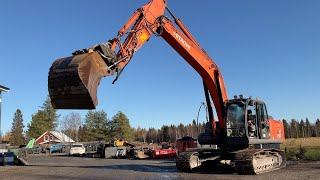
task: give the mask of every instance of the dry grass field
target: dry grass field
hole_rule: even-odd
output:
[[[306,138],[292,139],[287,139],[283,145],[282,144],[282,149],[286,150],[286,152],[288,159],[293,160],[301,159],[308,160],[320,160],[320,138],[318,137],[314,137],[310,138]]]
[[[300,145],[304,147],[320,147],[320,137],[313,137],[311,138],[307,138],[291,139],[286,139],[285,143],[283,144],[285,147],[290,146],[300,146]]]

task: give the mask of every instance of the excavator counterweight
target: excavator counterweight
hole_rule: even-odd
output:
[[[54,61],[49,71],[48,80],[48,85],[49,93],[53,107],[56,109],[95,109],[98,103],[97,94],[97,89],[99,85],[101,79],[112,72],[105,62],[99,51],[91,51],[93,52],[84,53],[68,57],[58,59]]]

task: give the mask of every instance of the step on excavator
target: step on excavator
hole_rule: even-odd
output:
[[[280,146],[284,141],[284,135],[283,124],[269,116],[265,103],[257,98],[245,98],[241,96],[228,100],[225,86],[222,75],[217,65],[203,49],[184,25],[180,19],[176,18],[167,5],[165,0],[153,0],[137,9],[129,20],[118,32],[116,37],[109,40],[105,43],[99,44],[89,48],[76,51],[69,57],[61,58],[54,61],[49,71],[48,80],[48,89],[53,107],[57,109],[95,109],[98,103],[97,96],[97,89],[102,78],[115,75],[114,84],[136,52],[154,35],[162,38],[194,68],[202,78],[209,119],[204,132],[199,135],[198,142],[202,145],[215,145],[219,148],[200,148],[180,153],[176,159],[176,168],[182,172],[192,172],[201,167],[205,167],[208,162],[228,162],[240,174],[258,174],[282,168],[286,165],[286,159],[284,151],[280,150]],[[212,102],[219,121],[216,123],[213,113]],[[169,17],[164,14],[168,12]]]

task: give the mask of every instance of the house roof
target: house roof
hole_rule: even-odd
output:
[[[63,133],[58,131],[51,131],[49,132],[63,142],[76,142],[73,140],[69,137]]]
[[[11,89],[4,86],[0,85],[0,91],[4,91],[7,92]]]
[[[36,142],[41,138],[48,132],[52,135],[58,139],[59,140],[55,140],[53,141],[62,143],[69,142],[75,142],[75,141],[66,135],[62,132],[56,131],[47,131],[44,133],[36,139]],[[50,142],[45,140],[44,141],[39,144],[42,144],[48,142]]]

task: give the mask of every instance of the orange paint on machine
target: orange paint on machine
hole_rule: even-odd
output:
[[[284,128],[283,124],[281,120],[277,120],[271,119],[269,116],[270,120],[269,119],[270,123],[270,139],[283,139],[281,140],[285,141]]]

